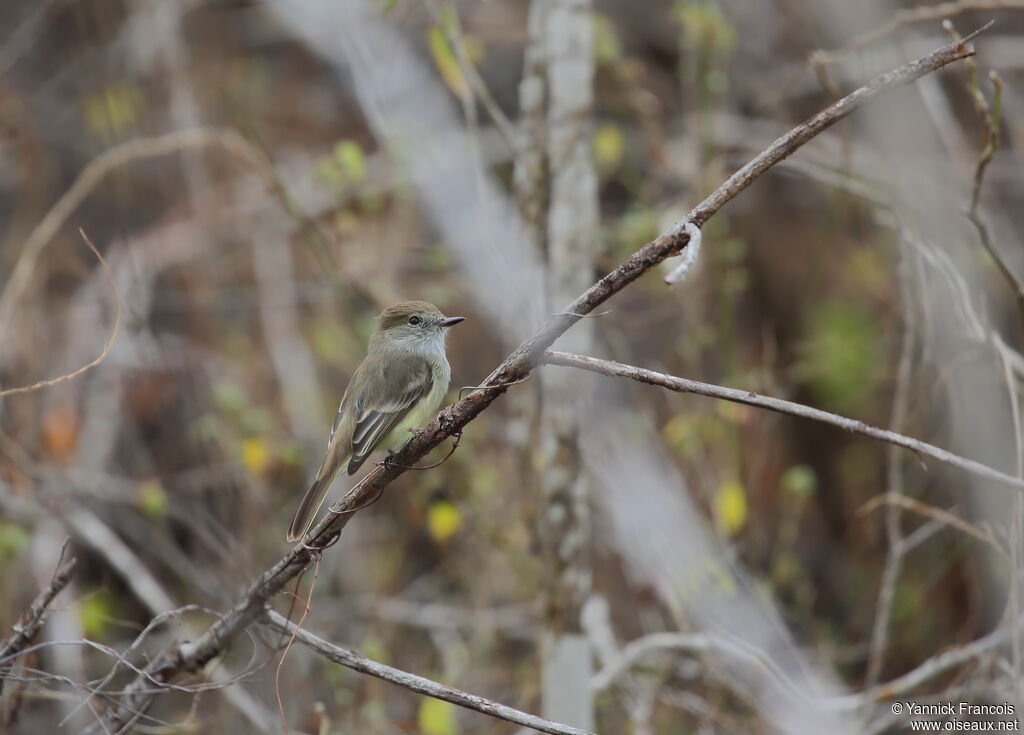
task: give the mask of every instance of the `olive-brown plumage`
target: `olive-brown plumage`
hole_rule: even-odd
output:
[[[450,369],[445,353],[445,340],[448,327],[463,321],[464,317],[445,317],[434,305],[421,301],[407,301],[387,308],[379,316],[377,329],[370,341],[365,359],[354,373],[342,399],[329,436],[327,451],[314,481],[303,497],[288,529],[288,541],[295,541],[308,530],[338,471],[347,463],[347,474],[353,475],[380,444],[396,450],[406,441],[408,429],[420,425],[437,410],[447,390],[450,378]]]

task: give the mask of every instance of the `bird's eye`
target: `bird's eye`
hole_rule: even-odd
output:
[[[414,315],[409,318],[408,322],[412,325],[416,325],[420,324],[422,320],[419,316]]]

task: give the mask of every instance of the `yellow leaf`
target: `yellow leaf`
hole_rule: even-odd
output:
[[[468,86],[453,50],[441,28],[433,25],[428,31],[428,45],[435,64],[445,83],[459,97],[467,96],[469,92]]]
[[[747,499],[744,487],[739,481],[731,480],[723,483],[715,494],[713,502],[713,508],[716,524],[721,531],[730,536],[735,535],[745,524],[748,513]]]
[[[418,723],[423,735],[455,735],[458,731],[455,719],[455,706],[446,701],[428,697],[423,699],[418,714]]]
[[[441,500],[433,503],[429,506],[427,523],[430,536],[436,541],[443,544],[453,537],[460,529],[462,522],[461,513],[456,505],[446,500]]]
[[[159,481],[154,478],[143,482],[137,488],[137,503],[141,511],[148,516],[155,519],[160,519],[165,516],[168,504],[167,494]]]
[[[120,83],[108,87],[99,92],[88,97],[85,103],[85,116],[86,124],[91,131],[101,137],[108,138],[116,136],[126,131],[135,125],[144,110],[145,102],[143,95],[139,88],[129,83]]]
[[[270,463],[270,450],[267,442],[261,437],[249,437],[243,440],[241,451],[243,463],[250,472],[256,475],[262,475],[267,469]]]
[[[594,133],[592,142],[594,156],[598,166],[601,170],[607,172],[615,169],[621,162],[625,152],[625,139],[620,129],[614,124],[606,123],[598,126]]]

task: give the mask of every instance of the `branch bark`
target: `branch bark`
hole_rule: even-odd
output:
[[[468,709],[552,735],[594,735],[589,731],[551,721],[513,708],[508,706],[366,658],[350,650],[331,643],[299,627],[275,611],[267,609],[262,619],[272,628],[287,635],[295,635],[296,639],[316,653],[334,662],[358,672],[371,675],[418,693],[446,701]]]
[[[754,393],[681,378],[608,360],[548,350],[544,354],[544,362],[551,365],[577,368],[610,376],[624,377],[682,393],[689,393],[767,409],[772,411],[826,423],[860,435],[901,447],[979,476],[1005,483],[1019,489],[1024,489],[1024,480],[919,440],[856,420],[797,403]]]
[[[47,610],[52,601],[67,585],[70,581],[77,563],[76,558],[71,558],[62,564],[55,572],[49,585],[40,593],[27,610],[13,626],[13,633],[0,647],[0,694],[2,694],[4,681],[14,659],[22,649],[31,643],[45,620]]]
[[[111,709],[110,719],[116,731],[145,711],[156,694],[156,685],[167,682],[184,672],[197,672],[224,650],[231,640],[263,614],[266,602],[301,572],[341,533],[351,516],[377,496],[391,482],[441,442],[461,431],[512,384],[526,378],[543,359],[543,351],[582,317],[672,255],[678,255],[690,240],[684,228],[688,222],[699,227],[776,163],[791,155],[801,146],[878,95],[975,53],[968,37],[879,76],[789,131],[733,174],[674,227],[643,247],[589,288],[562,311],[550,317],[536,334],[521,344],[489,375],[480,388],[444,409],[401,450],[387,466],[377,466],[352,488],[303,541],[254,581],[234,607],[219,618],[197,640],[176,645],[146,668],[146,676],[138,678],[126,688],[123,707]]]

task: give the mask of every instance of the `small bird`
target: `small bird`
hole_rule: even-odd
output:
[[[347,462],[347,474],[355,474],[378,444],[397,451],[404,445],[408,430],[419,426],[437,410],[448,389],[451,370],[444,350],[448,328],[463,321],[465,317],[446,317],[435,305],[422,301],[407,301],[386,308],[380,315],[377,329],[370,340],[366,357],[354,373],[342,399],[329,436],[327,451],[314,481],[303,497],[288,530],[288,542],[296,541],[308,531],[339,469]]]

